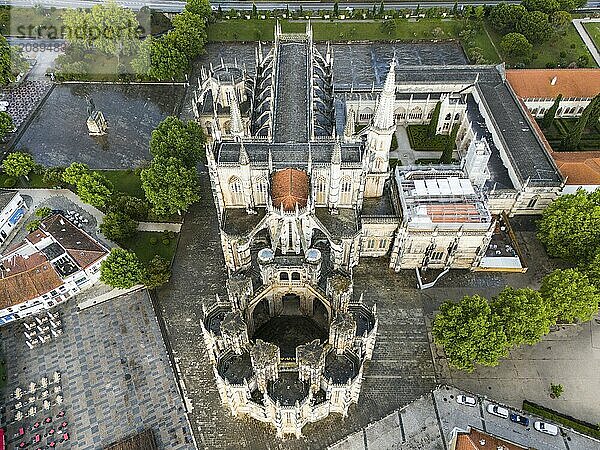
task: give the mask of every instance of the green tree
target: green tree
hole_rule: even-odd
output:
[[[550,387],[551,394],[556,398],[559,398],[562,394],[564,390],[562,384],[551,384]]]
[[[173,43],[167,35],[157,39],[150,36],[142,42],[138,55],[132,60],[131,65],[134,70],[139,76],[150,79],[167,81],[174,80],[179,80],[183,78],[189,67],[189,61],[186,55],[173,45]]]
[[[187,0],[185,10],[202,17],[206,19],[210,17],[212,13],[212,9],[209,0]]]
[[[583,134],[588,124],[592,125],[597,123],[600,113],[600,94],[597,94],[590,102],[584,110],[574,126],[571,129],[563,138],[561,145],[562,150],[576,150],[579,146]]]
[[[152,162],[149,168],[145,169],[141,172],[142,186],[146,194],[147,199],[153,206],[156,213],[160,215],[168,215],[185,211],[193,203],[199,199],[198,190],[198,180],[196,168],[189,168],[184,165],[181,160],[173,157],[155,157]]]
[[[7,113],[1,110],[0,115],[0,140],[2,140],[6,135],[8,133],[13,131],[15,127],[11,116]]]
[[[543,117],[541,125],[542,129],[549,129],[554,122],[555,116],[560,104],[560,102],[562,99],[562,94],[559,94],[556,98],[553,104],[546,112]]]
[[[111,250],[111,252],[106,259],[102,261],[100,269],[101,273],[100,280],[104,283],[115,288],[128,289],[141,282],[144,276],[144,268],[135,254],[127,250],[116,248]]]
[[[492,8],[489,17],[490,25],[497,31],[503,33],[513,32],[516,28],[517,24],[527,11],[525,7],[521,5],[508,4],[504,3],[500,3]]]
[[[591,284],[595,286],[600,293],[600,247],[596,254],[589,264],[584,264],[582,270],[587,276]]]
[[[333,14],[336,18],[339,14],[339,5],[337,1],[336,0],[333,6]]]
[[[37,220],[37,219],[27,223],[25,227],[28,232],[32,232],[38,229],[41,225],[41,220]]]
[[[170,266],[169,262],[156,254],[146,267],[145,275],[143,279],[143,282],[148,289],[154,289],[167,283],[171,276]]]
[[[529,11],[541,11],[548,14],[560,10],[560,4],[558,0],[523,0],[521,4]]]
[[[112,194],[112,185],[104,176],[97,172],[91,172],[82,176],[77,183],[77,194],[82,201],[97,208],[103,208],[109,204]]]
[[[488,366],[498,365],[499,359],[507,355],[508,349],[507,337],[501,324],[492,313],[488,301],[482,297],[475,295],[473,296],[466,296],[458,303],[447,301],[440,306],[440,311],[435,317],[432,332],[436,344],[442,345],[451,365],[458,369],[472,372],[477,364]]]
[[[6,85],[16,80],[17,76],[25,71],[29,65],[25,59],[23,58],[21,49],[10,45],[4,36],[0,35],[0,85]]]
[[[428,125],[428,137],[432,138],[434,136],[437,134],[437,129],[439,118],[441,107],[441,101],[438,101],[436,104],[432,113],[432,117]]]
[[[383,17],[385,10],[384,2],[382,0],[379,7],[379,16],[382,17]]]
[[[577,7],[576,2],[575,0],[558,0],[559,6],[559,10],[569,12],[573,10]]]
[[[538,224],[538,231],[537,235],[550,256],[559,257],[574,263],[586,263],[591,261],[600,245],[600,192],[588,193],[579,189],[576,193],[563,195],[554,200],[542,213],[542,217]]]
[[[33,157],[29,154],[21,152],[13,152],[8,155],[4,160],[2,165],[5,173],[10,176],[17,177],[24,176],[27,180],[29,174],[34,168],[36,165]]]
[[[455,124],[453,127],[451,132],[447,139],[440,158],[440,164],[452,164],[453,154],[456,142],[456,138],[458,133],[459,128],[459,124]]]
[[[586,275],[575,269],[558,269],[543,278],[540,290],[543,300],[547,302],[558,322],[564,323],[583,322],[591,320],[598,311],[600,296],[597,289],[591,284]]]
[[[38,217],[42,219],[52,214],[52,209],[48,207],[42,207],[35,210],[35,216]]]
[[[524,56],[529,54],[532,49],[532,45],[523,34],[514,32],[506,34],[501,40],[500,43],[500,47],[503,53],[513,56]]]
[[[90,173],[89,167],[86,164],[74,162],[66,168],[62,174],[63,181],[71,185],[76,186],[79,182],[82,177]]]
[[[492,313],[496,316],[503,327],[507,337],[509,345],[514,346],[525,344],[534,345],[545,335],[549,333],[551,325],[555,323],[553,311],[543,299],[540,293],[530,288],[516,289],[506,286],[491,303]]]
[[[253,3],[252,8],[251,17],[256,18],[258,17],[258,13],[257,8],[255,3]]]
[[[105,237],[115,242],[121,242],[133,236],[137,230],[138,223],[126,214],[122,212],[109,212],[104,217],[102,222],[99,227],[100,231],[104,234]]]
[[[531,11],[524,14],[517,24],[516,30],[525,36],[530,43],[534,44],[538,44],[549,40],[553,34],[553,29],[548,18],[548,14],[540,11]]]
[[[71,44],[87,49],[93,48],[109,55],[119,56],[133,54],[139,46],[139,33],[140,25],[134,12],[130,9],[119,6],[114,0],[110,0],[105,3],[93,6],[90,10],[78,9],[67,9],[63,12],[62,17],[66,40]]]
[[[166,40],[171,42],[173,46],[190,59],[192,59],[204,52],[204,46],[206,42],[206,32],[205,21],[203,17],[186,11],[182,13],[178,14],[173,18],[172,23],[174,28],[166,35]]]
[[[133,219],[139,221],[147,219],[149,206],[146,201],[136,197],[120,193],[113,196],[109,210],[112,212],[121,212],[127,215]]]
[[[557,11],[553,13],[549,16],[549,20],[551,24],[556,31],[560,33],[564,33],[565,31],[570,25],[572,21],[572,17],[570,13],[566,11]]]
[[[206,141],[206,137],[201,127],[194,121],[189,121],[186,123],[173,116],[169,116],[162,121],[152,133],[150,143],[150,152],[155,157],[174,157],[180,159],[185,165],[190,167],[196,165],[204,155],[204,144]]]

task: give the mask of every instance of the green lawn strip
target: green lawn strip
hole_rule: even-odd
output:
[[[597,67],[589,51],[573,25],[569,25],[564,35],[558,35],[546,42],[534,45],[531,56],[522,56],[516,57],[502,54],[503,59],[509,67],[514,67],[520,64],[525,64],[525,67],[532,68],[545,68],[547,64],[564,67],[577,60],[581,55],[587,55],[589,63],[588,67]],[[503,35],[493,30],[487,23],[486,25],[490,36],[498,49]],[[564,57],[560,56],[561,52],[565,53]]]
[[[431,138],[428,135],[428,125],[408,125],[407,132],[412,150],[420,151],[441,151],[446,147],[449,137],[446,135],[436,135]]]
[[[54,183],[47,183],[43,181],[42,175],[33,174],[33,173],[29,175],[29,182],[25,177],[21,177],[17,178],[11,177],[4,173],[0,173],[0,188],[51,188],[56,187]]]
[[[114,190],[116,192],[121,192],[131,196],[137,197],[141,199],[145,199],[145,195],[141,185],[141,181],[140,176],[136,174],[134,170],[98,170],[97,172],[101,173],[105,177],[113,184]]]
[[[394,33],[390,34],[383,31],[381,27],[382,20],[364,21],[353,20],[341,21],[312,21],[315,41],[333,41],[400,40],[409,41],[438,39],[442,40],[457,39],[462,27],[461,22],[450,19],[421,19],[417,21],[402,19],[395,19],[396,25]],[[210,25],[208,29],[208,41],[241,41],[272,40],[275,24],[275,19],[230,19],[216,22]],[[284,21],[280,21],[283,32],[304,32],[306,21]],[[491,47],[491,42],[483,46]]]
[[[587,22],[589,23],[584,23],[583,25],[588,34],[594,43],[595,47],[600,51],[600,22]]]
[[[178,233],[171,233],[169,238],[166,233],[160,232],[137,232],[133,237],[121,243],[122,247],[134,252],[143,263],[147,263],[156,255],[160,256],[168,261],[171,261],[175,253],[178,237]]]
[[[600,429],[599,427],[559,413],[555,411],[525,400],[523,402],[523,410],[552,421],[573,429],[583,434],[597,438],[600,438]]]

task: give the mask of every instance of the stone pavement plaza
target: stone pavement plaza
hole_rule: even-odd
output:
[[[160,449],[185,450],[193,449],[190,431],[155,315],[146,291],[139,291],[79,312],[74,300],[51,310],[61,314],[64,334],[32,350],[26,346],[22,322],[10,324],[0,328],[8,381],[4,394],[5,417],[13,418],[14,402],[11,396],[17,387],[26,388],[31,381],[39,383],[43,376],[51,377],[56,370],[61,373],[64,402],[57,407],[65,411],[64,420],[68,422],[70,440],[58,445],[57,449],[96,450],[149,428],[153,428]],[[17,423],[9,423],[7,437],[11,438],[20,426],[26,427],[56,411],[41,411],[33,418],[27,418]]]

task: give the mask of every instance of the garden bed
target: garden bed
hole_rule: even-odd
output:
[[[543,130],[544,135],[554,151],[561,151],[561,142],[563,138],[576,124],[579,119],[555,119],[552,125],[547,129]],[[586,127],[582,136],[579,148],[570,151],[600,151],[600,123]],[[541,120],[537,122],[541,124]]]
[[[142,232],[138,231],[134,236],[121,243],[123,247],[135,253],[141,262],[148,263],[153,257],[157,255],[170,262],[174,256],[177,244],[178,237],[178,233],[168,232]]]
[[[438,151],[442,152],[448,144],[450,137],[447,135],[436,135],[430,138],[428,135],[428,125],[408,125],[407,132],[411,148],[417,151]]]

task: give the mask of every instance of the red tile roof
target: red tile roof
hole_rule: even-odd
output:
[[[284,210],[290,212],[295,210],[297,204],[300,209],[306,206],[309,193],[309,179],[307,173],[301,170],[289,168],[274,173],[272,176],[272,196],[273,206],[279,209],[282,204]]]
[[[571,97],[580,98],[593,97],[600,92],[600,69],[524,69],[522,70],[506,70],[506,76],[515,93],[520,97],[525,98],[555,98],[559,93],[566,97]],[[553,78],[556,78],[554,85],[552,83]]]
[[[527,448],[504,440],[494,436],[475,429],[471,429],[469,434],[462,433],[457,436],[456,445],[454,450],[495,450],[499,449],[508,450],[527,450]]]
[[[12,274],[4,272],[5,278],[0,278],[0,309],[2,309],[19,304],[38,297],[59,287],[64,284],[63,281],[49,262],[45,261],[27,270]]]

